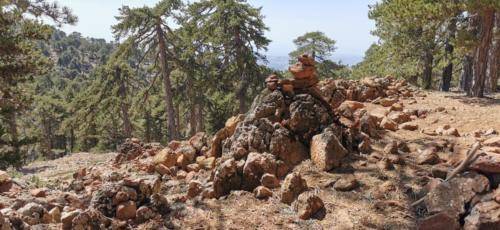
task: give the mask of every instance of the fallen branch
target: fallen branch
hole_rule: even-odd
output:
[[[480,147],[481,147],[480,142],[475,142],[477,143],[474,143],[471,149],[467,151],[465,159],[453,170],[448,174],[446,179],[443,181],[446,182],[452,179],[457,175],[466,170],[474,161],[478,159],[479,155],[476,155],[476,153]],[[424,201],[427,194],[425,196],[411,204],[412,207],[416,206],[423,202]]]

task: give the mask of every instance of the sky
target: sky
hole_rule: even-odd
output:
[[[266,36],[273,41],[268,48],[267,56],[286,57],[294,48],[293,39],[307,32],[316,31],[321,31],[331,38],[337,41],[334,59],[341,60],[345,63],[350,64],[360,61],[368,47],[378,40],[369,33],[374,27],[374,22],[367,18],[368,4],[374,4],[377,0],[254,0],[247,1],[255,7],[262,7],[262,13],[265,17],[264,21],[270,30],[266,32]],[[63,30],[68,33],[78,31],[84,36],[113,40],[110,26],[116,23],[115,17],[118,13],[118,9],[123,5],[133,6],[154,5],[158,0],[56,0],[59,4],[70,7],[79,18],[79,22],[74,26],[63,26]]]

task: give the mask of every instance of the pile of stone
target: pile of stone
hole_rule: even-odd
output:
[[[169,143],[168,147],[162,149],[154,156],[153,161],[154,171],[155,171],[162,175],[176,176],[177,174],[182,175],[186,172],[197,172],[201,170],[211,170],[215,164],[215,157],[210,155],[210,152],[208,148],[208,142],[209,138],[205,133],[201,132],[193,136],[187,141],[173,141]]]
[[[469,171],[458,176],[448,181],[444,181],[437,179],[433,179],[427,184],[426,189],[428,192],[423,204],[427,211],[427,216],[419,222],[420,229],[460,229],[462,222],[464,229],[496,229],[500,224],[500,190],[498,184],[491,183],[486,176],[473,171]],[[497,187],[497,189],[492,189],[492,187]]]
[[[467,171],[449,180],[444,181],[438,178],[445,178],[451,173],[452,169],[444,163],[433,167],[433,176],[427,184],[424,191],[427,195],[425,196],[424,201],[421,205],[427,211],[427,215],[421,219],[419,224],[421,229],[459,229],[462,227],[465,229],[496,229],[500,224],[500,190],[499,186],[500,182],[500,136],[490,136],[481,143],[484,145],[480,148],[479,153],[473,162],[467,167]],[[419,162],[427,164],[433,164],[437,163],[439,159],[434,148],[429,148],[433,151],[426,150],[422,153]],[[437,171],[442,171],[445,173],[434,173],[434,168]],[[440,129],[445,130],[451,129],[446,127]],[[443,170],[437,168],[445,166]]]
[[[398,80],[389,76],[387,77],[368,77],[359,81],[347,80],[327,80],[320,82],[319,87],[329,103],[336,109],[342,102],[346,100],[362,102],[368,102],[379,103],[385,107],[389,107],[396,102],[394,99],[401,98],[410,98],[416,95],[416,90],[412,87],[404,80]]]
[[[409,122],[417,118],[424,117],[427,112],[426,110],[413,110],[405,109],[401,99],[409,99],[415,96],[426,96],[418,92],[404,80],[397,80],[391,77],[379,78],[381,77],[368,77],[359,81],[345,80],[327,80],[320,82],[319,87],[327,102],[332,106],[343,119],[343,123],[348,126],[359,126],[364,127],[363,132],[373,137],[379,136],[374,130],[377,128],[393,131],[400,129],[415,131],[419,127]],[[368,113],[364,108],[363,102],[370,102],[375,104],[379,104],[388,109],[381,109]]]
[[[321,94],[316,85],[317,81],[313,60],[307,56],[301,56],[298,63],[290,67],[290,72],[294,75],[294,79],[279,79],[275,76],[270,76],[267,80],[268,88],[254,102],[250,111],[235,127],[232,135],[221,141],[220,152],[213,154],[219,156],[213,175],[213,185],[210,189],[216,198],[227,195],[233,190],[241,190],[254,191],[256,198],[266,198],[273,195],[273,189],[279,187],[281,178],[284,180],[281,187],[280,196],[284,203],[291,204],[298,198],[300,194],[308,190],[304,180],[298,175],[289,173],[304,160],[309,159],[321,170],[329,171],[341,165],[342,161],[358,140],[355,133],[351,133],[341,125],[334,115],[333,111]],[[304,195],[303,199],[299,199],[302,206],[310,207],[302,210],[300,216],[304,218],[309,218],[323,207],[320,199]]]

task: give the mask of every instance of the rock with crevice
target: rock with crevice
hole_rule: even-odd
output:
[[[466,203],[467,205],[476,194],[482,194],[489,190],[490,187],[488,178],[480,174],[473,172],[467,172],[448,181],[438,183],[430,188],[429,192],[425,198],[425,202],[427,209],[430,214],[436,214],[441,212],[445,212],[457,218],[465,212]]]
[[[334,132],[330,129],[326,129],[323,133],[317,135],[312,138],[310,150],[311,158],[312,162],[319,168],[324,171],[328,171],[336,167],[340,166],[341,160],[349,153],[343,146]]]
[[[299,218],[305,220],[315,217],[318,213],[322,211],[324,212],[325,210],[325,206],[323,200],[318,196],[312,193],[307,192],[299,195],[297,199],[292,205],[297,213],[298,213]]]
[[[290,204],[302,193],[308,190],[307,182],[302,178],[300,174],[296,173],[292,173],[287,176],[283,182],[281,188],[281,202],[288,204]]]
[[[482,202],[477,204],[472,208],[471,212],[465,219],[464,230],[469,230],[492,229],[498,229],[500,225],[500,203],[493,201]]]

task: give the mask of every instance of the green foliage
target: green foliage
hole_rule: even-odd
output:
[[[455,68],[464,55],[472,53],[477,47],[479,39],[475,17],[483,9],[500,9],[499,1],[482,0],[478,1],[466,0],[429,1],[425,0],[384,0],[370,6],[369,18],[375,21],[377,27],[372,33],[380,38],[379,43],[372,45],[366,53],[364,60],[353,68],[353,76],[358,78],[368,75],[391,75],[404,78],[414,78],[421,75],[423,79],[423,83],[426,88],[425,76],[429,76],[429,69],[431,77],[442,73],[442,69],[451,63],[455,63]],[[453,75],[457,79],[459,71],[454,70]],[[435,84],[439,79],[429,79]],[[449,47],[453,47],[450,53]]]
[[[297,49],[289,54],[291,62],[295,62],[297,57],[303,54],[309,54],[315,59],[321,62],[328,60],[336,49],[335,45],[336,41],[327,37],[323,32],[318,31],[314,32],[309,32],[297,38],[293,41],[297,48]]]
[[[293,41],[297,48],[289,54],[291,64],[295,63],[300,55],[305,54],[309,54],[316,60],[317,64],[317,70],[319,78],[332,78],[347,77],[351,74],[349,68],[341,63],[337,63],[331,60],[332,55],[336,49],[335,45],[336,41],[328,37],[322,32],[318,31],[314,32],[309,32],[297,38]]]
[[[32,98],[26,89],[26,84],[32,81],[35,76],[47,73],[52,64],[48,58],[44,56],[42,52],[38,47],[38,42],[48,40],[52,31],[51,27],[42,23],[39,18],[43,16],[48,17],[58,24],[69,23],[74,23],[76,19],[67,8],[61,8],[56,4],[49,3],[43,0],[33,1],[22,0],[16,1],[0,1],[0,46],[0,89],[0,124],[3,128],[2,135],[5,141],[0,145],[1,163],[0,167],[4,168],[6,164],[19,165],[23,157],[21,147],[31,142],[31,138],[18,133],[18,117],[20,113],[27,109]]]

